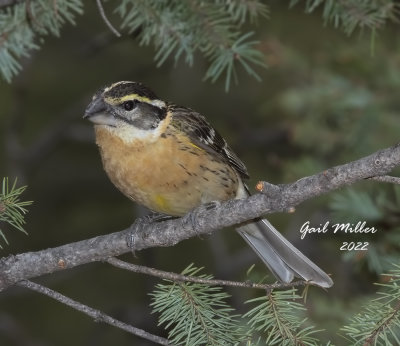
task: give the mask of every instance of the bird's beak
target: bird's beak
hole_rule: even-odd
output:
[[[87,119],[95,124],[102,125],[106,125],[116,127],[117,120],[107,111],[107,106],[103,100],[99,96],[90,103],[86,109],[84,114],[83,119]]]

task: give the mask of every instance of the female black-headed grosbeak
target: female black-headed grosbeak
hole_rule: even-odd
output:
[[[145,206],[154,211],[174,216],[182,216],[201,204],[217,201],[248,197],[248,192],[243,182],[248,176],[246,167],[216,130],[207,121],[204,116],[190,109],[160,100],[153,92],[141,83],[125,81],[121,81],[99,90],[94,96],[87,108],[84,117],[95,123],[96,142],[100,149],[104,169],[111,180],[120,191],[132,200]],[[296,276],[323,287],[330,287],[333,283],[330,277],[291,244],[265,219],[259,219],[239,226],[237,230],[279,280],[285,282],[290,282]]]

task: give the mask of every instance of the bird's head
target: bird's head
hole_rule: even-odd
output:
[[[87,107],[83,118],[87,119],[97,125],[102,125],[116,130],[133,128],[138,130],[147,131],[156,129],[161,121],[167,116],[166,103],[158,98],[155,93],[141,83],[126,81],[121,81],[101,89],[94,95],[91,102]]]

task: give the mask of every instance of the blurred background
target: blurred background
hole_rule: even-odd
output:
[[[117,39],[104,24],[93,1],[85,3],[85,15],[77,17],[77,26],[65,25],[59,38],[47,36],[42,49],[23,61],[24,70],[9,84],[0,81],[0,176],[17,177],[19,185],[29,185],[22,199],[34,201],[26,218],[28,235],[3,227],[10,245],[0,250],[1,257],[22,252],[35,251],[121,230],[129,226],[137,216],[145,213],[116,190],[103,171],[91,124],[81,119],[94,91],[108,83],[121,80],[141,81],[151,87],[160,98],[193,108],[206,116],[246,164],[251,176],[249,184],[252,190],[258,180],[266,180],[272,183],[287,183],[330,167],[357,159],[398,142],[400,123],[398,119],[400,75],[399,27],[388,26],[377,34],[372,51],[369,33],[348,35],[323,24],[321,13],[305,14],[301,5],[289,10],[286,2],[270,1],[270,20],[259,20],[256,35],[269,68],[257,70],[263,81],[258,82],[239,69],[239,84],[224,92],[224,80],[212,84],[202,80],[208,65],[198,56],[193,67],[170,59],[157,69],[152,47],[141,46],[129,34]],[[399,260],[399,219],[400,191],[391,185],[368,181],[342,191],[313,199],[299,206],[294,214],[276,214],[269,217],[272,223],[303,252],[334,278],[335,286],[327,291],[312,287],[307,301],[309,318],[322,331],[320,340],[342,344],[338,330],[378,288],[372,283],[382,280],[379,275]],[[0,294],[0,345],[149,345],[149,343],[112,327],[96,323],[84,315],[38,294],[17,288],[11,288]],[[157,279],[116,270],[105,263],[94,263],[34,280],[79,301],[150,332],[165,336],[149,306],[151,292]],[[246,271],[255,262],[254,276],[266,276],[266,269],[235,232],[226,229],[203,239],[193,238],[173,247],[149,249],[123,259],[164,270],[179,272],[192,262],[219,279],[246,280]],[[366,221],[368,226],[376,227],[379,231],[372,235],[335,235],[331,232],[308,236],[301,241],[299,230],[307,220],[315,227],[325,223]],[[243,312],[243,302],[260,292],[229,289],[234,307]],[[339,251],[343,241],[369,241],[369,253]]]

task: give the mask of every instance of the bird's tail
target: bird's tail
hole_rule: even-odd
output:
[[[246,241],[263,261],[278,280],[287,283],[292,281],[294,277],[298,277],[317,285],[327,288],[333,285],[332,279],[321,269],[309,259],[305,256],[296,248],[279,232],[275,228],[267,219],[256,219],[243,224],[237,228],[238,232]],[[248,195],[248,191],[242,190],[238,197],[244,197],[244,195]]]

